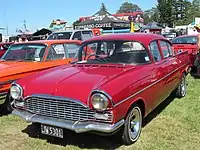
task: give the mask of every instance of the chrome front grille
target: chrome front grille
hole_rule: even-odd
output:
[[[113,119],[113,116],[111,112],[106,112],[108,118],[107,120],[97,119],[96,120],[95,115],[96,111],[92,110],[91,110],[80,103],[79,102],[65,99],[52,97],[39,97],[33,96],[35,97],[30,97],[25,100],[25,109],[28,111],[39,115],[61,119],[73,121],[91,121],[104,122],[111,123]]]

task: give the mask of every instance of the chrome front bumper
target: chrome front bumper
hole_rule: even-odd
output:
[[[72,121],[69,121],[58,119],[42,116],[30,113],[26,111],[14,109],[12,113],[18,116],[19,116],[28,122],[40,123],[43,124],[50,125],[62,128],[71,130],[76,132],[77,133],[87,132],[90,131],[94,131],[106,133],[111,133],[115,131],[121,127],[124,123],[126,121],[122,120],[120,121],[115,124],[111,124],[92,122],[81,122],[75,121],[77,122]]]

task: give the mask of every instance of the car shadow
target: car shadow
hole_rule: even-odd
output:
[[[86,133],[84,133],[78,134],[72,131],[66,130],[64,130],[64,137],[63,139],[49,136],[43,135],[40,132],[40,128],[39,124],[31,124],[25,129],[21,132],[28,134],[29,136],[30,137],[35,138],[39,138],[45,140],[47,140],[48,143],[54,144],[62,146],[76,146],[80,148],[95,149],[107,149],[107,150],[111,149],[115,149],[121,146],[122,146],[122,144],[121,140],[111,136],[98,136],[94,134]]]
[[[168,98],[159,105],[150,113],[146,116],[143,122],[143,127],[144,127],[149,123],[161,113],[171,102],[174,102],[172,101],[176,98],[172,95],[171,94]]]
[[[88,133],[84,133],[78,134],[72,131],[66,130],[64,132],[64,137],[63,139],[47,136],[40,134],[40,125],[38,124],[31,124],[25,129],[21,132],[28,134],[30,138],[31,137],[34,138],[38,138],[42,139],[47,140],[48,143],[64,146],[70,145],[79,147],[80,148],[84,148],[91,149],[95,148],[96,149],[114,149],[118,148],[123,145],[122,141],[120,140],[122,139],[117,136],[101,136],[93,134]],[[149,123],[163,111],[174,99],[174,98],[175,97],[171,96],[168,98],[163,102],[153,111],[144,119],[143,126],[144,127]]]

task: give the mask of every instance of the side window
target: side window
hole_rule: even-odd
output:
[[[82,31],[82,39],[83,41],[87,40],[92,37],[92,31]]]
[[[172,56],[174,55],[172,48],[172,46],[167,42],[168,49],[171,57]]]
[[[149,46],[149,48],[152,54],[155,61],[157,62],[161,60],[161,56],[158,45],[156,41],[152,42],[151,42]]]
[[[47,60],[55,60],[64,59],[65,57],[65,52],[64,45],[62,44],[53,44],[49,50],[49,53],[47,57]]]
[[[85,60],[91,55],[93,55],[89,58],[91,59],[95,59],[96,58],[95,54],[97,54],[98,43],[92,43],[87,45],[83,48],[82,55],[84,60],[85,58]]]
[[[115,49],[115,44],[111,42],[102,42],[101,45],[101,52],[100,50],[99,55],[104,55],[109,56],[113,54]]]
[[[115,51],[114,55],[118,55],[119,62],[120,61],[125,63],[129,63],[142,64],[149,63],[150,61],[149,55],[147,51],[144,46],[140,43],[136,41],[126,41],[128,42],[123,42],[119,48],[119,50],[117,47],[116,53]]]
[[[164,58],[168,58],[168,57],[172,56],[172,53],[171,55],[166,41],[160,41],[160,44],[161,50],[163,54]]]
[[[82,40],[81,35],[81,31],[78,31],[74,33],[72,40]]]
[[[65,44],[65,52],[68,58],[73,58],[77,56],[79,48],[79,46],[75,44]]]

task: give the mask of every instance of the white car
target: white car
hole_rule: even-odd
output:
[[[75,40],[79,40],[84,41],[94,36],[92,30],[67,30],[69,31],[64,31],[54,32],[48,36],[50,37],[47,38],[47,40],[62,39]]]

